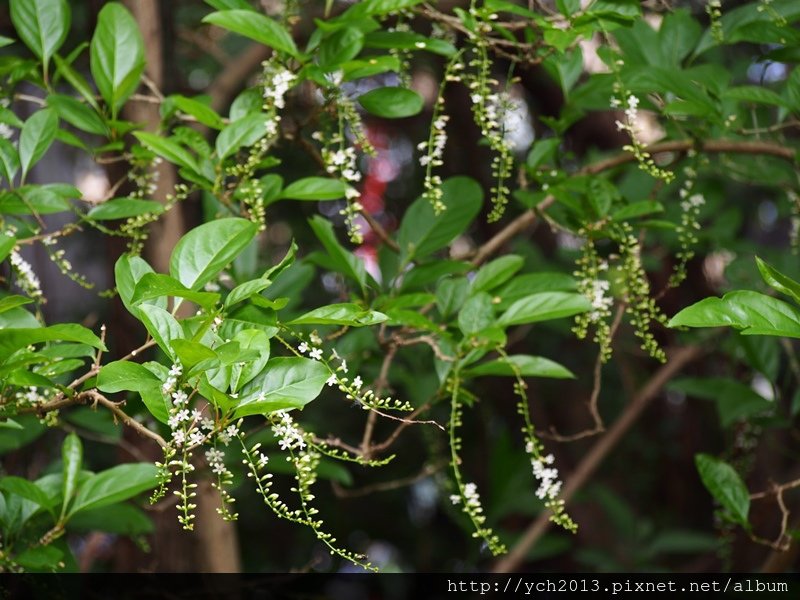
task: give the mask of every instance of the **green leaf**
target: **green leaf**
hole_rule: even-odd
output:
[[[17,295],[11,295],[0,299],[0,313],[2,313],[17,307],[20,306],[32,303],[34,301],[29,298],[23,296]]]
[[[777,291],[791,297],[795,302],[800,303],[800,283],[780,272],[758,257],[756,258],[757,265],[763,279],[768,285]]]
[[[358,327],[374,325],[385,321],[389,318],[384,314],[376,311],[366,310],[356,304],[346,303],[327,305],[311,311],[287,323],[289,325],[334,325]]]
[[[178,281],[167,275],[151,273],[145,273],[137,283],[131,301],[134,306],[147,300],[166,296],[184,298],[208,310],[212,309],[220,299],[220,295],[216,293],[193,291],[187,288]]]
[[[536,169],[542,165],[549,165],[554,158],[557,151],[561,143],[561,138],[548,138],[536,141],[531,148],[527,156],[526,161],[527,166],[532,169]]]
[[[158,483],[158,469],[152,463],[134,463],[118,465],[100,473],[93,475],[81,485],[70,511],[69,516],[85,510],[98,508],[126,500],[155,487]]]
[[[225,128],[225,123],[215,110],[207,104],[201,101],[180,95],[175,95],[168,97],[179,110],[195,118],[198,122],[211,128],[219,130]]]
[[[467,336],[480,332],[494,325],[495,320],[491,295],[481,292],[467,299],[460,310],[458,316],[458,325],[460,330]]]
[[[268,116],[262,113],[250,113],[231,123],[223,129],[216,139],[216,152],[220,160],[222,160],[238,151],[241,147],[247,147],[253,145],[267,134],[267,126]]]
[[[52,570],[54,565],[57,565],[64,557],[63,551],[53,545],[45,546],[30,546],[15,556],[14,561],[25,569],[30,571],[43,570]]]
[[[416,92],[407,88],[387,86],[374,89],[358,97],[359,104],[368,112],[379,117],[390,119],[410,117],[420,113],[424,105],[424,99]]]
[[[180,325],[177,321],[169,312],[158,306],[147,304],[141,304],[138,308],[138,316],[151,336],[162,350],[169,356],[174,358],[174,353],[171,348],[171,340],[183,338],[183,331]]]
[[[493,376],[514,376],[519,375],[525,377],[542,377],[563,379],[576,378],[574,374],[562,365],[544,357],[525,355],[512,355],[489,361],[463,371],[464,377]]]
[[[682,310],[669,321],[668,326],[707,327],[729,326],[738,329],[745,335],[771,335],[800,338],[800,309],[774,298],[753,291],[733,291],[720,298],[714,297],[707,298]]]
[[[750,505],[749,492],[737,472],[728,463],[706,454],[696,454],[695,459],[695,464],[703,484],[728,513],[737,524],[749,529],[748,516]]]
[[[125,219],[146,214],[160,214],[164,212],[164,207],[160,202],[131,198],[119,198],[106,201],[94,207],[87,213],[87,217],[96,221]]]
[[[262,14],[249,10],[226,10],[209,14],[204,18],[203,22],[215,25],[256,41],[269,47],[297,58],[300,54],[291,36],[284,27],[274,20]]]
[[[0,137],[0,173],[10,188],[13,184],[14,178],[20,167],[20,161],[18,152],[12,143],[3,137]]]
[[[148,263],[140,257],[124,254],[116,262],[114,271],[116,286],[121,300],[128,311],[135,316],[138,316],[138,309],[133,305],[132,300],[136,284],[142,277],[145,274],[154,272]],[[151,302],[165,309],[167,305],[167,298],[162,298]]]
[[[781,96],[767,88],[755,86],[742,86],[738,87],[733,87],[726,90],[723,97],[727,99],[733,99],[758,104],[765,104],[791,108]]]
[[[134,18],[124,6],[116,2],[111,2],[103,6],[99,14],[97,26],[90,47],[90,69],[102,97],[111,111],[112,118],[116,118],[119,109],[138,86],[145,66],[144,45],[141,33]]]
[[[436,291],[436,301],[437,307],[442,317],[446,318],[460,309],[466,299],[469,288],[469,281],[464,277],[455,277],[451,278],[442,279],[437,286]]]
[[[140,364],[128,361],[114,361],[103,366],[97,376],[96,386],[101,391],[108,393],[114,393],[122,391],[130,391],[139,392],[154,385],[160,385],[161,380],[149,370]]]
[[[483,291],[488,291],[492,290],[506,282],[517,272],[521,269],[524,263],[524,259],[520,256],[514,255],[506,255],[490,262],[479,269],[471,283],[471,289],[473,293]]]
[[[259,231],[257,225],[243,218],[225,218],[206,223],[195,228],[181,238],[173,251],[170,261],[170,275],[192,290],[197,290],[213,279],[249,245]]]
[[[651,201],[647,200],[633,203],[617,210],[611,216],[612,221],[621,221],[628,220],[642,216],[663,212],[664,208],[662,204],[656,201]]]
[[[53,507],[53,503],[45,491],[29,480],[20,477],[12,476],[7,476],[0,479],[0,490],[17,495],[36,504],[41,507],[49,510]]]
[[[483,199],[483,192],[476,181],[468,177],[458,176],[446,180],[442,186],[442,201],[447,208],[438,215],[435,214],[429,199],[419,198],[411,205],[404,216],[398,232],[398,243],[406,261],[421,258],[445,247],[462,234],[480,211]]]
[[[19,148],[19,155],[23,179],[29,170],[45,153],[49,148],[54,140],[58,126],[58,117],[54,109],[46,108],[38,111],[26,121],[20,133]]]
[[[58,94],[50,94],[47,98],[47,104],[55,110],[60,118],[79,129],[85,132],[103,136],[107,135],[108,129],[105,123],[99,114],[92,108],[72,97]]]
[[[50,341],[67,341],[84,343],[101,350],[108,351],[103,342],[88,329],[76,324],[60,324],[47,327],[35,328],[9,328],[0,330],[0,361],[4,361],[14,352],[29,345]]]
[[[54,58],[58,74],[62,76],[97,112],[101,109],[95,99],[93,90],[84,77],[73,68],[70,63],[63,59],[59,56],[55,54]]]
[[[715,402],[722,427],[728,428],[743,420],[765,413],[769,413],[774,405],[751,388],[733,379],[718,377],[708,377],[704,378],[682,378],[674,380],[668,385],[669,389],[680,391],[690,396],[711,400]]]
[[[137,507],[130,504],[114,504],[94,509],[84,510],[78,514],[72,516],[69,523],[69,530],[86,532],[95,531],[100,531],[128,536],[139,536],[152,533],[154,529],[153,523],[144,511]]]
[[[274,358],[267,363],[264,376],[258,377],[243,387],[240,394],[242,400],[235,411],[235,417],[257,414],[268,414],[277,410],[301,408],[318,396],[330,374],[325,366],[320,362],[303,358]]]
[[[340,16],[340,20],[377,16],[385,15],[410,8],[425,1],[423,0],[362,0],[352,6]]]
[[[345,62],[355,58],[360,52],[364,44],[364,34],[360,29],[353,27],[344,27],[334,32],[322,41],[319,48],[318,55],[319,65],[324,68],[334,68]]]
[[[340,180],[322,177],[308,177],[292,182],[282,191],[277,199],[308,200],[334,200],[344,197],[350,186]]]
[[[424,50],[447,57],[453,56],[457,51],[455,47],[447,41],[438,39],[432,39],[416,33],[403,31],[377,31],[367,34],[364,40],[365,47],[384,49]]]
[[[228,295],[225,300],[224,305],[227,309],[261,292],[272,284],[271,280],[262,278],[251,280],[236,286]]]
[[[327,220],[319,216],[315,216],[308,221],[311,227],[317,237],[323,245],[328,254],[334,262],[335,269],[356,282],[364,290],[366,283],[366,270],[363,262],[351,253],[346,250],[338,241],[334,232],[332,224]]]
[[[178,143],[170,138],[165,138],[158,135],[146,132],[134,132],[134,136],[146,147],[159,156],[172,163],[196,172],[200,171],[198,164],[192,155]]]
[[[583,294],[564,292],[541,292],[523,298],[513,303],[498,320],[498,325],[505,327],[520,324],[537,322],[571,316],[591,310],[591,303]]]
[[[69,7],[66,0],[11,0],[10,5],[11,20],[17,32],[24,43],[37,57],[41,59],[46,71],[50,59],[61,46],[65,40],[70,26],[71,16]]]
[[[61,514],[62,520],[66,512],[69,504],[77,487],[78,479],[83,463],[83,449],[81,441],[75,433],[70,433],[65,439],[62,446],[62,496],[63,500]]]

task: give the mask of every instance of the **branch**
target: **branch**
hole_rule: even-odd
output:
[[[681,347],[672,352],[668,362],[657,370],[631,401],[620,416],[609,429],[606,435],[598,440],[587,455],[579,464],[567,482],[560,497],[565,503],[569,503],[577,491],[584,485],[606,457],[636,421],[651,401],[668,381],[687,364],[696,359],[709,349],[708,343],[699,346]],[[497,573],[510,572],[518,570],[528,551],[541,537],[547,530],[550,524],[550,511],[546,510],[531,524],[520,539],[507,555],[496,562],[491,571]]]
[[[679,140],[657,143],[643,149],[651,155],[679,152],[686,152],[692,149],[708,153],[725,153],[763,155],[775,157],[794,163],[796,152],[793,148],[767,142],[722,139],[699,142],[692,140]],[[548,196],[534,208],[524,212],[486,242],[480,246],[472,260],[474,266],[479,266],[495,253],[512,238],[535,222],[539,211],[544,211],[555,202],[554,196]],[[625,152],[589,165],[577,171],[574,176],[597,174],[637,160],[633,154]]]

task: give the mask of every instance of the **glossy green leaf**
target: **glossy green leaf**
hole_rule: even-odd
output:
[[[287,323],[289,325],[334,325],[358,327],[374,325],[386,321],[388,317],[384,314],[376,311],[366,310],[356,304],[344,303],[346,304],[332,304],[315,309]]]
[[[70,63],[59,56],[55,54],[54,59],[57,69],[58,74],[64,78],[87,102],[91,106],[98,112],[100,108],[95,98],[93,89],[82,75],[72,67]]]
[[[452,44],[444,40],[429,38],[416,33],[403,31],[377,31],[368,33],[364,39],[364,44],[366,47],[392,50],[392,49],[415,50],[422,50],[449,57],[454,55],[457,50]]]
[[[170,261],[170,275],[192,290],[197,290],[213,279],[246,248],[257,234],[258,228],[254,223],[242,218],[225,218],[206,223],[195,228],[182,237],[173,251]]]
[[[134,132],[134,136],[146,147],[156,154],[170,162],[196,172],[200,171],[197,162],[189,152],[173,139],[146,132]]]
[[[442,279],[437,286],[436,291],[436,301],[437,307],[442,317],[446,318],[460,309],[467,297],[470,286],[468,280],[464,277],[454,277],[452,278]]]
[[[733,291],[720,298],[714,297],[707,298],[682,310],[669,321],[668,326],[707,327],[729,326],[739,330],[745,335],[771,335],[800,338],[800,309],[774,298],[753,291]]]
[[[81,130],[88,133],[104,136],[108,134],[108,129],[102,117],[97,113],[95,109],[73,97],[59,94],[50,94],[47,98],[47,104],[57,112],[59,117],[68,123]]]
[[[147,214],[160,214],[164,212],[164,207],[160,202],[131,198],[119,198],[109,200],[95,206],[87,213],[87,217],[96,221],[124,219]]]
[[[398,234],[398,243],[406,260],[422,258],[448,245],[465,231],[481,209],[483,198],[483,192],[475,180],[468,177],[460,176],[445,180],[442,186],[442,201],[446,208],[439,215],[435,214],[429,199],[419,198],[409,208],[404,215]]]
[[[525,355],[512,355],[489,361],[463,371],[464,377],[493,376],[512,376],[556,378],[561,379],[576,378],[572,372],[560,364],[544,357]]]
[[[293,182],[284,188],[280,194],[279,199],[308,200],[335,200],[344,197],[350,186],[340,180],[322,177],[308,177]]]
[[[17,172],[19,171],[20,163],[19,154],[13,144],[7,139],[0,137],[0,173],[7,184],[11,185]]]
[[[728,463],[706,454],[696,454],[695,459],[695,464],[701,479],[704,485],[712,495],[723,507],[736,523],[748,528],[748,516],[750,505],[749,492],[737,472]]]
[[[218,293],[194,291],[187,288],[177,280],[167,275],[151,273],[145,273],[137,283],[131,301],[132,305],[136,305],[144,301],[166,296],[186,299],[204,308],[209,309],[213,308],[220,298]]]
[[[416,92],[406,88],[389,86],[374,89],[358,97],[359,104],[368,112],[376,116],[390,119],[410,117],[420,113],[424,105],[423,98]]]
[[[129,391],[140,392],[145,388],[160,385],[161,380],[149,370],[140,364],[129,361],[114,361],[103,366],[98,373],[96,385],[99,390],[108,393],[116,393],[122,391]]]
[[[241,148],[251,146],[267,134],[267,115],[260,113],[250,113],[231,123],[224,128],[217,137],[216,144],[216,153],[220,160],[232,155]]]
[[[37,111],[26,121],[20,133],[19,150],[19,157],[22,170],[23,178],[34,164],[45,154],[55,139],[56,132],[58,128],[58,116],[53,109],[48,108]]]
[[[180,325],[177,321],[169,312],[158,306],[147,304],[141,304],[138,308],[138,316],[151,336],[162,350],[170,357],[174,357],[174,353],[171,348],[171,341],[175,339],[183,338],[183,331]]]
[[[330,68],[339,66],[339,65],[356,57],[360,52],[364,44],[364,34],[360,29],[353,27],[344,27],[334,32],[321,42],[318,52],[318,61],[320,66],[324,68]]]
[[[350,19],[386,15],[401,10],[410,8],[423,2],[425,0],[361,0],[349,8],[341,17],[343,19]]]
[[[458,314],[458,325],[463,334],[467,336],[484,330],[492,326],[495,322],[493,305],[491,296],[485,292],[481,292],[471,297],[465,301]]]
[[[524,263],[524,259],[520,256],[514,255],[506,255],[490,262],[479,269],[471,283],[471,288],[472,292],[490,291],[505,283],[521,269]]]
[[[15,494],[38,505],[48,510],[53,507],[53,503],[49,496],[39,487],[34,483],[24,478],[13,476],[0,477],[0,490],[8,493]]]
[[[64,42],[70,27],[71,17],[69,6],[66,0],[10,0],[10,16],[15,29],[23,42],[43,63],[46,71],[50,59]]]
[[[211,106],[201,101],[181,95],[174,95],[169,98],[180,111],[195,118],[200,123],[214,129],[223,129],[225,125],[224,121]]]
[[[791,297],[795,302],[800,303],[800,283],[780,272],[758,257],[756,257],[756,263],[763,279],[768,285],[777,291]]]
[[[99,12],[97,26],[90,47],[90,68],[100,94],[110,109],[113,119],[126,100],[138,87],[145,66],[144,45],[141,33],[134,18],[124,6],[117,2],[109,2]]]
[[[651,214],[663,212],[664,208],[660,202],[646,200],[648,201],[641,201],[630,204],[612,213],[611,218],[615,221],[623,221]]]
[[[330,374],[325,366],[318,361],[302,358],[274,358],[267,363],[264,376],[258,377],[243,387],[240,394],[242,400],[236,410],[235,416],[239,417],[254,414],[268,414],[277,410],[297,408],[301,408],[318,396]]]
[[[115,264],[114,272],[117,289],[121,300],[128,311],[136,316],[138,312],[132,301],[134,291],[137,283],[145,274],[154,272],[152,268],[145,260],[140,257],[124,254],[119,258]],[[167,298],[160,298],[149,302],[163,308],[167,307]]]
[[[151,463],[130,463],[118,465],[100,473],[93,475],[81,485],[69,512],[70,516],[84,510],[98,508],[126,500],[155,487],[158,483],[158,469]]]
[[[11,295],[0,299],[0,313],[2,313],[12,309],[16,307],[32,303],[33,301],[29,298],[23,296],[17,295]]]
[[[67,508],[75,492],[78,483],[78,479],[83,463],[83,449],[81,441],[75,433],[69,433],[62,444],[62,498],[63,500],[61,514],[62,518],[66,514]]]
[[[47,327],[35,328],[9,328],[0,330],[0,360],[5,360],[15,351],[30,345],[51,341],[68,341],[84,343],[98,349],[107,350],[103,342],[88,329],[76,324],[60,324]]]
[[[299,57],[299,53],[292,37],[281,24],[265,15],[248,10],[226,10],[209,14],[204,18],[203,22],[215,25],[227,30],[249,38],[276,50],[286,53],[294,57]]]
[[[319,216],[315,216],[308,222],[315,234],[325,248],[328,254],[333,261],[336,270],[358,283],[363,290],[366,284],[366,270],[363,262],[350,252],[347,251],[338,241],[334,232],[332,224],[327,220]]]
[[[509,326],[543,321],[571,316],[591,310],[591,302],[581,294],[565,292],[540,292],[521,299],[513,303],[498,320],[498,325],[505,327]]]

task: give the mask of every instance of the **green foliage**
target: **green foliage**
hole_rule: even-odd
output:
[[[90,4],[60,0],[10,0],[10,37],[0,36],[0,258],[5,263],[0,301],[0,453],[38,453],[29,470],[9,459],[0,481],[0,568],[14,571],[75,569],[69,535],[96,530],[135,537],[152,533],[151,519],[134,503],[143,493],[176,496],[179,524],[193,530],[201,479],[211,480],[222,519],[250,518],[252,496],[278,518],[307,529],[336,557],[374,569],[361,548],[350,550],[345,528],[368,530],[356,521],[326,525],[316,509],[318,477],[335,481],[337,494],[359,496],[362,476],[430,485],[427,511],[451,518],[499,556],[513,541],[515,524],[542,511],[567,533],[577,531],[556,464],[564,463],[558,442],[603,433],[607,420],[642,404],[616,401],[640,387],[648,400],[666,386],[671,398],[712,400],[717,417],[701,423],[734,445],[733,451],[717,449],[705,429],[691,450],[702,482],[728,520],[758,542],[750,500],[773,494],[780,500],[795,481],[752,496],[745,485],[762,428],[796,432],[798,366],[793,339],[800,338],[800,285],[793,262],[757,242],[789,229],[796,249],[800,224],[796,140],[789,134],[800,112],[796,1],[757,1],[729,10],[709,1],[705,13],[679,9],[659,14],[637,2],[559,0],[549,12],[530,2],[491,0],[450,8],[416,0],[307,3],[287,2],[269,16],[248,0],[209,0],[206,16],[176,11],[181,27],[214,44],[217,52],[265,52],[260,71],[228,107],[216,88],[159,90],[145,75],[145,42],[135,17],[118,1],[102,5],[93,31],[83,34]],[[713,551],[714,538],[671,523],[662,532],[633,530],[640,511],[599,485],[589,490],[631,548],[619,561],[589,547],[575,553],[580,563],[598,568],[655,567],[663,555]],[[50,324],[62,285],[40,281],[29,260],[41,255],[83,288],[92,285],[65,256],[78,245],[107,264],[125,321],[105,306]],[[74,181],[42,183],[49,162],[69,151],[118,178],[102,199],[85,197]],[[112,464],[117,453],[97,451],[96,443],[122,444],[121,427],[131,428],[164,452],[160,462]],[[677,360],[665,347],[704,346],[717,362],[695,365],[693,375],[664,382],[656,363]],[[575,394],[588,398],[589,429],[558,435],[549,397],[567,414]],[[607,156],[576,142],[589,114],[604,125],[600,147],[619,146]],[[155,255],[149,236],[200,218],[202,222],[169,240],[170,257]],[[203,72],[205,58],[180,56],[169,72]],[[97,236],[121,239],[126,251],[107,258]],[[152,123],[133,122],[132,103],[153,104]],[[534,552],[558,554],[573,544],[554,537]],[[736,330],[723,344],[708,343],[708,327]],[[653,466],[662,444],[649,438],[641,455]],[[578,480],[596,467],[592,454],[573,470]],[[503,477],[485,473],[480,457],[492,455]],[[407,461],[422,459],[422,474],[410,477]],[[480,561],[478,543],[458,558]],[[293,477],[291,486],[273,485],[272,475]],[[535,109],[550,87],[560,97]],[[373,480],[365,490],[403,487]],[[792,534],[784,520],[776,548]],[[603,366],[621,353],[618,371]],[[593,57],[588,40],[601,41]]]

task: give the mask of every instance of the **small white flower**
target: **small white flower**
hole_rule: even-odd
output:
[[[321,349],[319,348],[313,348],[309,354],[310,357],[315,360],[321,360],[323,353]]]
[[[356,376],[353,381],[352,383],[353,387],[357,390],[360,390],[363,385],[363,382],[361,377],[360,376]]]
[[[302,353],[300,354],[305,354],[309,349],[309,345],[305,342],[301,342],[298,347],[298,352]]]
[[[335,374],[331,374],[326,383],[329,386],[333,386],[337,384],[338,383],[338,379]]]

